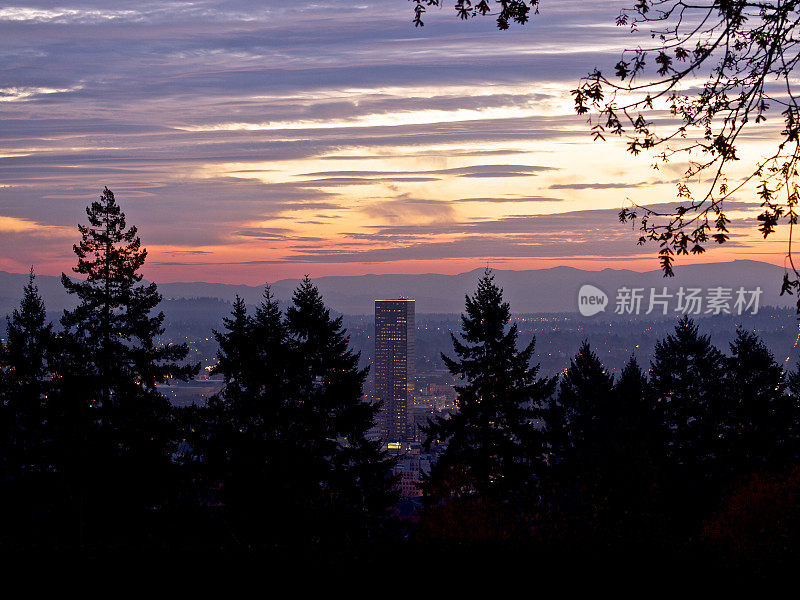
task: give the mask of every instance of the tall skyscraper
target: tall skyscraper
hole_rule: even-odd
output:
[[[374,386],[376,399],[382,402],[380,417],[381,439],[391,448],[400,449],[412,436],[412,414],[410,408],[414,385],[415,301],[409,299],[375,300],[375,341]]]

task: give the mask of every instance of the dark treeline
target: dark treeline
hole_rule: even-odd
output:
[[[88,225],[79,227],[77,282],[63,276],[64,287],[78,299],[75,309],[65,311],[58,326],[49,323],[32,273],[20,305],[7,319],[7,335],[0,352],[0,542],[4,549],[140,548],[197,549],[353,548],[413,541],[422,545],[479,542],[523,543],[541,548],[629,547],[633,544],[678,549],[690,546],[761,557],[796,549],[800,530],[800,375],[785,372],[755,334],[741,329],[724,353],[688,318],[678,320],[673,333],[657,342],[651,363],[645,369],[632,358],[617,378],[610,374],[586,341],[559,377],[545,377],[533,363],[535,339],[521,349],[509,306],[488,270],[466,302],[461,334],[452,336],[453,354],[442,359],[458,380],[458,411],[429,421],[424,447],[435,459],[422,484],[423,502],[411,518],[399,510],[392,460],[369,435],[380,408],[362,400],[367,369],[360,367],[340,318],[332,316],[315,286],[306,278],[283,311],[268,288],[259,306],[249,311],[238,297],[215,337],[220,347],[215,371],[224,378],[223,390],[204,407],[172,408],[155,386],[169,380],[189,380],[199,368],[186,362],[187,346],[158,343],[165,316],[153,313],[161,299],[154,284],[143,284],[139,273],[147,254],[108,189],[87,209]]]
[[[174,409],[157,390],[157,383],[193,378],[200,366],[186,363],[188,346],[156,343],[163,332],[164,313],[152,314],[161,299],[154,284],[144,284],[138,272],[147,257],[134,227],[128,227],[112,192],[106,188],[99,201],[87,208],[88,225],[79,225],[81,241],[74,247],[82,280],[61,279],[68,292],[78,297],[77,307],[64,312],[57,330],[48,320],[32,273],[19,308],[8,317],[7,336],[0,355],[0,486],[0,542],[3,548],[198,548],[354,545],[378,539],[389,527],[390,510],[397,502],[391,461],[367,435],[379,407],[361,401],[366,370],[358,367],[359,356],[351,351],[340,318],[332,318],[316,288],[305,278],[284,315],[268,289],[254,314],[248,315],[243,301],[237,298],[221,332],[213,332],[220,347],[215,371],[225,377],[224,389],[203,408]]]
[[[534,539],[557,545],[628,546],[633,543],[673,548],[690,544],[761,556],[797,549],[800,520],[800,381],[797,372],[786,373],[754,333],[739,329],[727,355],[718,350],[688,317],[680,318],[671,334],[658,342],[647,372],[632,357],[617,378],[611,376],[588,343],[583,343],[560,377],[539,377],[538,366],[530,365],[534,341],[523,349],[517,348],[517,327],[510,323],[510,308],[488,272],[466,305],[461,337],[453,336],[455,359],[444,357],[449,369],[461,378],[458,414],[435,419],[428,429],[428,447],[445,447],[425,483],[426,505],[417,534],[435,539]]]

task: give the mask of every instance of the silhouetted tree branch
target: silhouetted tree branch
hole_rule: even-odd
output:
[[[797,223],[797,180],[800,151],[800,108],[797,101],[795,70],[800,59],[800,0],[755,1],[749,0],[635,0],[632,7],[622,10],[615,23],[629,29],[639,43],[645,35],[649,41],[624,50],[612,70],[594,69],[572,90],[577,114],[588,116],[592,136],[599,141],[610,135],[626,139],[629,153],[653,152],[655,168],[677,157],[685,157],[689,165],[677,187],[678,205],[670,212],[659,212],[634,203],[620,211],[620,222],[636,221],[640,231],[639,244],[656,243],[663,273],[671,277],[675,256],[704,253],[709,243],[724,244],[730,237],[723,201],[753,184],[761,207],[758,230],[765,239],[781,224],[788,225],[787,271],[781,293],[800,292],[800,276],[792,255],[793,228]],[[482,1],[456,0],[454,6],[459,18],[496,15],[498,28],[506,30],[511,22],[525,24],[538,10],[538,1]],[[779,116],[784,123],[771,152],[749,167],[744,178],[730,170],[739,159],[741,136],[753,126]],[[421,26],[426,7],[440,6],[440,0],[415,0],[414,25]],[[709,176],[698,192],[692,189],[689,181],[703,172]],[[656,126],[656,116],[669,116],[667,126]]]

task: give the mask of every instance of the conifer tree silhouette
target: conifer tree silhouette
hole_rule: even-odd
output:
[[[32,268],[29,279],[25,287],[20,305],[7,319],[5,346],[0,346],[0,386],[3,433],[3,467],[16,475],[45,468],[41,455],[44,432],[42,424],[45,420],[44,406],[50,386],[50,365],[53,361],[54,337],[51,324],[47,320],[45,306],[36,286],[34,273]]]
[[[182,364],[189,350],[186,344],[162,343],[164,313],[151,314],[161,300],[155,283],[143,283],[139,271],[147,258],[135,226],[127,227],[125,216],[111,191],[106,187],[99,199],[86,208],[88,224],[78,226],[82,239],[73,247],[79,261],[73,271],[86,278],[74,280],[62,273],[62,283],[68,293],[77,296],[78,305],[62,314],[63,344],[57,370],[60,379],[52,417],[57,426],[60,449],[59,467],[80,517],[81,533],[110,536],[119,528],[121,539],[136,532],[136,519],[162,505],[169,476],[168,446],[174,438],[168,402],[155,387],[170,378],[186,380],[198,372],[199,366]],[[90,516],[95,524],[93,533],[83,528]]]
[[[47,513],[50,472],[47,404],[51,389],[51,371],[55,350],[55,339],[51,324],[47,320],[45,306],[36,285],[34,272],[32,267],[29,280],[25,286],[20,305],[7,317],[5,344],[0,344],[0,480],[4,491],[0,500],[0,509],[3,537],[24,544],[39,541],[35,532],[41,532],[43,523],[33,523],[33,512]]]
[[[712,344],[709,336],[700,334],[696,324],[686,316],[678,321],[673,333],[656,344],[651,364],[650,380],[658,417],[661,423],[664,463],[668,471],[669,487],[671,496],[667,501],[674,509],[674,516],[682,526],[691,528],[698,517],[716,502],[720,483],[719,462],[720,438],[726,401],[724,355]]]
[[[585,340],[560,378],[558,394],[550,399],[546,419],[550,470],[547,475],[550,499],[553,503],[554,514],[561,528],[566,528],[561,534],[576,535],[594,534],[600,525],[598,521],[608,510],[609,461],[612,443],[610,428],[614,421],[614,379]]]
[[[424,430],[428,447],[436,443],[446,444],[446,448],[438,459],[424,485],[424,491],[429,503],[455,498],[471,498],[494,502],[512,502],[529,505],[536,497],[538,479],[544,467],[545,449],[543,432],[536,426],[544,402],[554,389],[554,380],[538,377],[538,365],[531,366],[535,340],[522,350],[517,349],[518,330],[516,323],[509,324],[511,317],[509,304],[503,300],[502,290],[495,284],[493,274],[487,268],[473,296],[467,295],[460,339],[451,333],[456,358],[442,357],[450,372],[464,382],[456,386],[458,410],[449,416],[434,418]]]
[[[358,367],[359,355],[352,352],[340,317],[332,317],[318,290],[306,276],[295,291],[285,319],[290,341],[291,373],[291,390],[288,400],[289,427],[286,434],[292,445],[289,451],[296,477],[292,491],[305,527],[300,528],[308,540],[358,542],[380,532],[397,497],[391,472],[393,462],[381,449],[379,441],[368,439],[367,434],[372,427],[379,407],[363,401],[362,390],[367,371]]]
[[[206,417],[206,437],[201,442],[208,479],[222,484],[221,500],[224,504],[227,521],[236,540],[250,544],[285,543],[290,532],[283,531],[281,522],[285,522],[292,507],[286,501],[285,491],[294,475],[291,470],[290,448],[284,439],[290,425],[287,404],[289,349],[286,329],[278,303],[267,285],[262,299],[253,316],[248,315],[244,301],[237,296],[230,315],[222,320],[226,330],[213,332],[219,344],[217,362],[211,373],[223,375],[225,383],[220,393],[210,399]]]
[[[763,342],[752,332],[738,329],[735,339],[730,345],[731,356],[726,357],[726,400],[722,417],[720,437],[720,457],[725,463],[724,468],[729,476],[737,477],[767,468],[771,469],[793,461],[798,457],[798,439],[796,427],[800,420],[800,406],[786,386],[791,382]]]

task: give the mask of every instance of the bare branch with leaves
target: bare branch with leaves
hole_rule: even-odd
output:
[[[634,37],[650,42],[623,51],[611,74],[597,69],[583,78],[572,92],[576,113],[587,116],[592,136],[598,141],[614,135],[627,140],[627,150],[635,156],[644,151],[653,153],[656,168],[674,159],[685,159],[688,166],[677,186],[677,204],[671,212],[661,212],[633,203],[619,212],[620,221],[638,224],[640,244],[656,243],[663,274],[672,277],[675,256],[704,253],[709,243],[722,244],[729,240],[728,221],[723,202],[750,186],[755,188],[761,208],[758,230],[767,239],[782,223],[789,227],[789,239],[782,293],[798,293],[798,313],[800,309],[800,275],[792,254],[793,229],[798,219],[798,159],[800,155],[800,109],[797,98],[795,70],[800,60],[800,0],[635,0],[635,4],[618,15],[616,25],[629,28]],[[507,29],[510,23],[525,24],[538,10],[538,1],[455,1],[455,8],[460,19],[496,14],[498,28]],[[783,123],[773,151],[753,164],[741,175],[738,152],[745,128],[761,124],[779,113]],[[440,0],[412,0],[415,5],[414,23],[420,26],[426,8],[440,5]],[[693,191],[689,183],[703,173],[706,177],[700,193]],[[657,126],[654,120],[662,108],[669,116],[667,127]]]

